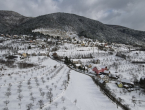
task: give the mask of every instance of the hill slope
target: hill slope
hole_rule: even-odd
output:
[[[0,27],[0,32],[6,33],[17,34],[32,34],[32,30],[34,29],[41,28],[52,28],[59,29],[64,31],[71,30],[77,32],[79,36],[83,36],[97,39],[101,41],[113,42],[122,43],[133,44],[138,43],[136,44],[141,44],[143,43],[142,40],[144,38],[145,32],[143,32],[142,30],[143,36],[139,37],[134,35],[133,32],[137,32],[140,33],[141,31],[123,32],[117,28],[114,28],[116,27],[110,25],[106,25],[98,21],[87,18],[73,14],[63,13],[52,13],[54,14],[49,14],[32,18],[28,18],[18,14],[13,14],[15,15],[13,20],[11,21],[14,21],[9,23],[5,18],[2,22],[1,20],[0,26],[1,25],[6,28],[5,29],[3,32],[1,28]],[[124,29],[127,30],[128,28]],[[1,10],[0,12],[1,14]]]
[[[18,13],[11,11],[6,11],[2,10],[1,12],[0,10],[0,31],[1,33],[6,31],[18,25],[19,25],[24,22],[30,19],[32,19],[27,17],[26,17],[22,15],[21,15]]]

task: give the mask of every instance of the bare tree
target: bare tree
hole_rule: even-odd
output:
[[[12,85],[10,82],[9,85],[10,89]]]
[[[20,83],[17,87],[20,89],[22,86]]]
[[[31,83],[28,79],[27,85],[30,85]]]
[[[3,102],[6,104],[6,107],[8,103],[9,105],[9,101],[7,100]]]
[[[7,91],[10,92],[11,90],[10,86],[9,88],[8,86]]]
[[[5,94],[9,99],[9,97],[11,94],[11,92],[6,92]]]
[[[58,104],[56,101],[54,104],[56,107],[57,109]]]
[[[45,92],[41,92],[41,95],[44,99]]]
[[[43,84],[47,81],[43,80],[42,80]]]
[[[35,106],[31,103],[29,104],[28,104],[25,106],[29,109],[26,110],[28,110],[32,109],[32,106]]]
[[[30,95],[31,96],[34,94],[31,92]]]
[[[66,107],[63,107],[62,110],[66,110]]]
[[[49,77],[47,77],[48,82],[49,81]]]
[[[56,90],[57,86],[57,85],[54,86]]]
[[[63,96],[61,99],[63,102],[64,104],[65,99]]]
[[[46,88],[49,89],[49,87],[50,86],[46,85]]]
[[[51,91],[49,93],[48,91],[46,95],[47,97],[47,98],[51,104],[53,96],[53,95]]]
[[[21,103],[18,103],[18,104],[20,107],[21,110]]]
[[[39,83],[36,83],[37,87],[39,86]]]
[[[20,94],[22,91],[23,90],[19,89],[16,91]]]
[[[18,98],[20,102],[23,97],[23,95],[19,94],[17,100]]]
[[[28,86],[29,92],[32,88],[32,86]]]
[[[51,110],[51,107],[48,107],[48,110]]]
[[[34,101],[37,99],[32,96],[32,97],[29,99],[33,101],[34,104]]]
[[[49,88],[50,93],[52,90],[52,88]]]
[[[3,108],[3,110],[9,110],[8,107],[4,107],[6,108]]]
[[[77,102],[77,99],[74,100],[75,106]]]
[[[42,92],[42,88],[39,88],[40,94]]]
[[[66,90],[67,86],[67,81],[65,79],[63,82],[64,89]]]
[[[44,104],[43,100],[39,100],[37,104],[41,107],[40,108],[41,110]]]

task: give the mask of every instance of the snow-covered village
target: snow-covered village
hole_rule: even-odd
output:
[[[38,36],[20,35],[15,35],[1,34],[0,37],[0,110],[97,110],[95,109],[102,110],[144,110],[145,106],[145,73],[144,69],[145,65],[145,51],[139,46],[135,46],[118,43],[109,43],[104,41],[100,42],[96,39],[90,39],[83,36],[79,36],[74,32],[62,32],[61,30],[47,29],[36,29],[31,32],[37,32],[42,33]],[[40,35],[43,34],[43,37]]]

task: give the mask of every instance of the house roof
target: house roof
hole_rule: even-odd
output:
[[[108,73],[108,75],[110,71],[106,70],[104,70],[104,73]]]
[[[81,66],[81,64],[76,64],[77,67]]]
[[[126,79],[121,79],[121,82],[126,83],[134,84],[132,82]]]
[[[104,78],[106,75],[101,74],[100,76],[99,74],[100,78]]]

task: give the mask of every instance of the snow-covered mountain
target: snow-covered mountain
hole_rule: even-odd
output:
[[[116,28],[116,27],[104,24],[98,21],[87,18],[73,14],[65,13],[57,13],[49,14],[31,18],[23,16],[15,12],[9,11],[0,11],[0,33],[21,34],[32,34],[32,30],[38,29],[41,28],[45,28],[58,29],[62,31],[62,32],[66,32],[69,30],[76,32],[78,35],[79,36],[84,36],[90,38],[98,39],[100,41],[114,42],[118,43],[135,44],[144,44],[143,40],[145,36],[144,37],[145,33],[144,31],[138,31],[132,30],[131,32],[127,32],[125,31],[129,28],[123,28],[126,30],[121,31]],[[140,32],[144,34],[140,35]]]

